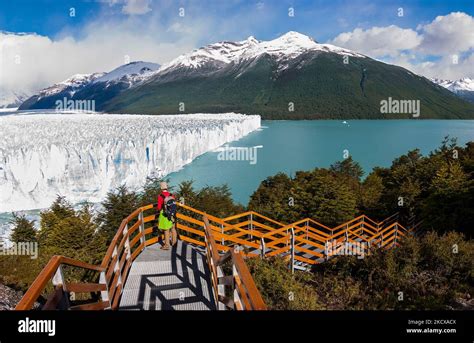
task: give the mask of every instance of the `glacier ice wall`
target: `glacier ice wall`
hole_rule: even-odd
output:
[[[138,189],[143,186],[148,176],[163,176],[178,170],[201,154],[215,149],[227,142],[239,139],[254,130],[260,127],[260,116],[249,116],[232,113],[224,114],[202,114],[159,116],[139,115],[61,114],[37,114],[0,116],[0,212],[42,208],[48,207],[58,194],[65,196],[72,203],[84,201],[97,202],[102,200],[108,191],[120,185],[124,184],[133,189]]]

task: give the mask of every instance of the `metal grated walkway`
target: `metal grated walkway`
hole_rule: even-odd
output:
[[[136,258],[131,267],[120,301],[119,310],[215,310],[216,306],[213,295],[210,274],[206,261],[205,252],[179,240],[175,247],[168,251],[160,250],[160,243],[149,246]]]

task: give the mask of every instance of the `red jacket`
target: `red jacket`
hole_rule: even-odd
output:
[[[172,194],[167,191],[162,191],[158,197],[157,206],[158,211],[160,211],[161,210],[163,206],[164,198],[171,195]]]

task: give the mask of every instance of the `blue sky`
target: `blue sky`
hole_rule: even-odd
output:
[[[311,36],[319,42],[333,44],[357,51],[388,63],[396,64],[428,77],[451,78],[474,77],[474,0],[286,0],[109,0],[0,0],[0,47],[2,55],[0,90],[24,90],[30,92],[65,79],[73,74],[109,71],[129,60],[142,60],[164,64],[183,53],[207,44],[224,40],[242,40],[251,35],[260,40],[271,40],[291,30]],[[184,9],[185,16],[179,16],[180,7]],[[290,8],[294,9],[294,17],[288,15]],[[404,15],[399,16],[400,7]],[[453,55],[458,59],[454,64]],[[75,16],[70,16],[72,8]]]
[[[419,24],[429,22],[437,16],[459,11],[474,15],[474,0],[395,0],[381,0],[377,1],[355,0],[350,1],[334,0],[301,0],[289,1],[285,0],[269,1],[203,1],[166,1],[166,9],[160,8],[163,1],[151,0],[149,5],[152,10],[141,17],[150,17],[160,11],[164,21],[175,16],[181,6],[193,5],[190,16],[199,16],[206,12],[215,17],[226,18],[238,25],[238,19],[234,14],[249,11],[261,12],[262,16],[271,15],[272,20],[268,26],[266,20],[260,24],[256,21],[250,23],[251,27],[238,29],[228,39],[243,39],[250,34],[260,39],[271,39],[292,29],[313,36],[316,40],[324,42],[343,32],[357,27],[364,28],[394,24],[406,28],[416,28]],[[121,11],[120,4],[112,5],[113,1],[75,0],[64,1],[52,0],[0,0],[0,30],[15,32],[32,32],[53,38],[65,31],[79,36],[82,27],[100,18],[126,20],[128,16]],[[287,14],[289,6],[294,8],[296,16],[291,19]],[[74,8],[77,14],[73,19],[69,17],[69,8]],[[405,15],[399,18],[397,10],[402,7]],[[167,8],[175,8],[174,14]],[[207,38],[202,37],[204,45]],[[195,11],[194,6],[198,6],[199,10]]]

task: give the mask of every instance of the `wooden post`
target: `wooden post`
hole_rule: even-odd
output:
[[[142,252],[145,248],[145,243],[144,226],[144,222],[143,209],[139,214],[140,225],[139,226],[139,231],[141,236],[140,239],[140,243],[142,246]],[[159,230],[158,231],[159,233]]]
[[[394,241],[392,246],[394,247],[396,245],[398,237],[398,223],[396,223],[395,226],[395,231],[394,235],[395,235]]]
[[[118,255],[118,252],[117,247],[115,244],[112,256],[112,258],[117,257],[116,260],[114,268],[114,273],[118,273],[118,281],[116,287],[122,284],[122,281],[120,267],[120,259]]]
[[[127,254],[126,259],[127,261],[130,260],[131,256],[130,242],[128,234],[128,224],[126,224],[123,231],[123,235],[127,237],[124,246]]]
[[[221,222],[220,227],[221,225],[221,234],[224,235],[224,226]],[[223,235],[221,239],[221,243],[224,247],[225,246],[225,242],[224,237]]]
[[[329,257],[328,254],[328,242],[330,241],[326,240],[325,244],[325,248],[324,252],[325,256],[325,260],[327,261]]]
[[[294,233],[294,229],[292,226],[291,231],[291,257],[290,261],[291,265],[291,272],[293,275],[294,271],[295,255],[295,240]]]
[[[69,301],[69,294],[66,289],[66,284],[62,269],[62,265],[60,264],[57,269],[52,279],[52,283],[55,289],[57,288],[61,288],[62,290],[63,295],[60,302],[59,306],[62,306],[66,308],[64,309],[69,309],[70,306]]]
[[[251,233],[250,238],[251,242],[253,239],[253,213],[250,213],[250,229]]]
[[[233,292],[233,309],[236,310],[243,310],[243,306],[238,292],[237,287],[235,287],[236,282],[234,281]],[[235,265],[232,266],[233,270],[233,276],[234,280],[237,279],[239,278],[238,272],[235,266]],[[242,281],[240,280],[237,282],[239,283]]]
[[[106,301],[109,302],[109,306],[105,309],[111,309],[111,303],[109,297],[109,289],[108,282],[106,279],[106,275],[105,271],[101,272],[100,271],[99,282],[99,283],[107,285],[106,286],[106,290],[102,291],[101,292],[101,297],[102,301]]]

